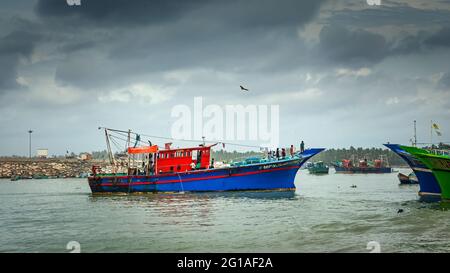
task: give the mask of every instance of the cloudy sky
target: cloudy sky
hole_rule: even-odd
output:
[[[368,5],[366,0],[324,1],[274,0],[151,0],[81,0],[81,6],[69,6],[65,0],[5,0],[0,5],[0,155],[26,155],[28,151],[28,129],[33,129],[33,148],[48,148],[51,154],[64,154],[66,150],[77,152],[105,149],[103,136],[98,126],[133,130],[155,135],[170,136],[172,123],[171,109],[178,104],[193,106],[193,97],[202,96],[205,104],[280,105],[280,142],[285,145],[305,140],[308,146],[333,147],[379,147],[385,142],[408,143],[413,133],[413,120],[417,120],[419,142],[430,142],[430,119],[441,125],[442,137],[434,136],[434,140],[450,141],[450,0],[381,1],[381,5]],[[240,92],[239,84],[249,88],[250,92]]]

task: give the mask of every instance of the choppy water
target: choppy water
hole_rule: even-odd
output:
[[[118,196],[92,197],[86,179],[34,180],[12,181],[0,179],[0,252],[68,252],[65,245],[70,241],[80,242],[82,252],[369,252],[366,248],[368,241],[378,241],[382,252],[450,252],[450,211],[444,209],[438,204],[419,203],[417,195],[418,186],[398,186],[397,173],[362,175],[333,174],[322,176],[311,175],[302,169],[297,176],[297,191],[289,193],[283,192],[245,192],[186,194],[155,194],[135,196]],[[401,207],[404,213],[397,213]]]

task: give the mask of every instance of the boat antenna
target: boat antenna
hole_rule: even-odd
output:
[[[416,126],[416,120],[414,120],[414,147],[418,146],[417,145],[417,141]]]
[[[433,149],[433,122],[431,119],[430,126],[430,141],[431,147],[429,148]]]

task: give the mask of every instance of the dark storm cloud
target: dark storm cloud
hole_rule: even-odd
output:
[[[323,53],[325,57],[335,62],[359,65],[365,65],[378,62],[386,56],[388,45],[385,38],[381,35],[372,33],[364,30],[356,30],[352,31],[340,26],[334,25],[328,25],[323,27],[320,33],[320,39],[319,50]]]
[[[209,1],[207,0],[187,0],[183,1],[169,0],[135,0],[131,1],[125,0],[82,0],[80,6],[69,6],[66,1],[56,0],[39,0],[35,9],[39,15],[51,19],[75,19],[79,24],[85,21],[102,26],[113,26],[122,25],[126,26],[135,25],[141,25],[171,21],[177,19],[181,14]]]
[[[425,40],[425,44],[432,47],[450,47],[450,25],[444,27],[439,31],[432,35],[432,36]]]
[[[4,90],[19,87],[16,81],[17,75],[17,69],[21,59],[29,59],[40,37],[38,34],[24,30],[16,30],[0,38],[0,91],[6,91]]]
[[[131,1],[123,0],[83,0],[80,6],[68,6],[65,1],[57,0],[39,0],[36,9],[37,14],[44,18],[65,20],[72,19],[79,24],[87,23],[111,27],[118,26],[143,25],[173,22],[180,19],[187,14],[193,13],[198,21],[205,22],[209,20],[213,24],[218,21],[240,27],[259,27],[264,26],[273,27],[279,25],[293,25],[309,21],[321,5],[322,0],[309,0],[305,1],[289,0],[276,2],[269,0],[232,0],[228,1],[212,0],[135,0]]]
[[[85,88],[94,87],[109,82],[135,76],[137,74],[191,67],[208,66],[217,69],[226,69],[252,63],[252,69],[267,69],[272,61],[279,64],[274,56],[290,62],[299,58],[291,55],[302,46],[297,34],[297,28],[312,20],[317,13],[322,2],[315,0],[303,1],[289,0],[276,2],[268,0],[224,1],[113,1],[100,2],[82,1],[81,7],[70,7],[60,1],[50,1],[40,0],[36,8],[38,15],[52,27],[56,25],[54,35],[68,36],[72,33],[76,33],[77,41],[71,38],[71,42],[64,41],[64,45],[59,48],[65,55],[66,60],[57,66],[56,77],[60,82]],[[73,32],[67,29],[78,25],[83,27]],[[99,33],[109,32],[99,39]],[[133,24],[137,28],[129,28]]]
[[[450,10],[426,9],[421,9],[406,5],[392,2],[384,3],[380,6],[373,7],[365,4],[365,1],[360,1],[359,9],[354,10],[346,9],[334,11],[330,11],[332,15],[329,22],[333,24],[337,24],[343,26],[376,27],[387,26],[391,25],[396,26],[415,25],[419,26],[440,25],[448,25],[450,22]]]
[[[342,65],[357,66],[370,66],[377,63],[390,56],[394,56],[412,54],[417,54],[429,52],[437,48],[446,48],[450,47],[450,27],[443,27],[438,31],[432,32],[420,31],[416,34],[412,34],[387,40],[382,34],[375,33],[359,28],[355,29],[351,29],[338,25],[327,25],[322,28],[319,37],[320,41],[317,49],[325,59]]]

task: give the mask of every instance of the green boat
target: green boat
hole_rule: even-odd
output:
[[[443,152],[439,154],[426,150],[414,147],[404,146],[400,146],[402,149],[418,158],[424,165],[430,169],[438,182],[440,186],[442,193],[442,198],[445,199],[450,200],[450,157],[448,153]]]
[[[325,165],[323,161],[319,161],[317,162],[316,162],[309,164],[307,168],[311,174],[328,174],[329,172],[329,167],[326,165]]]

